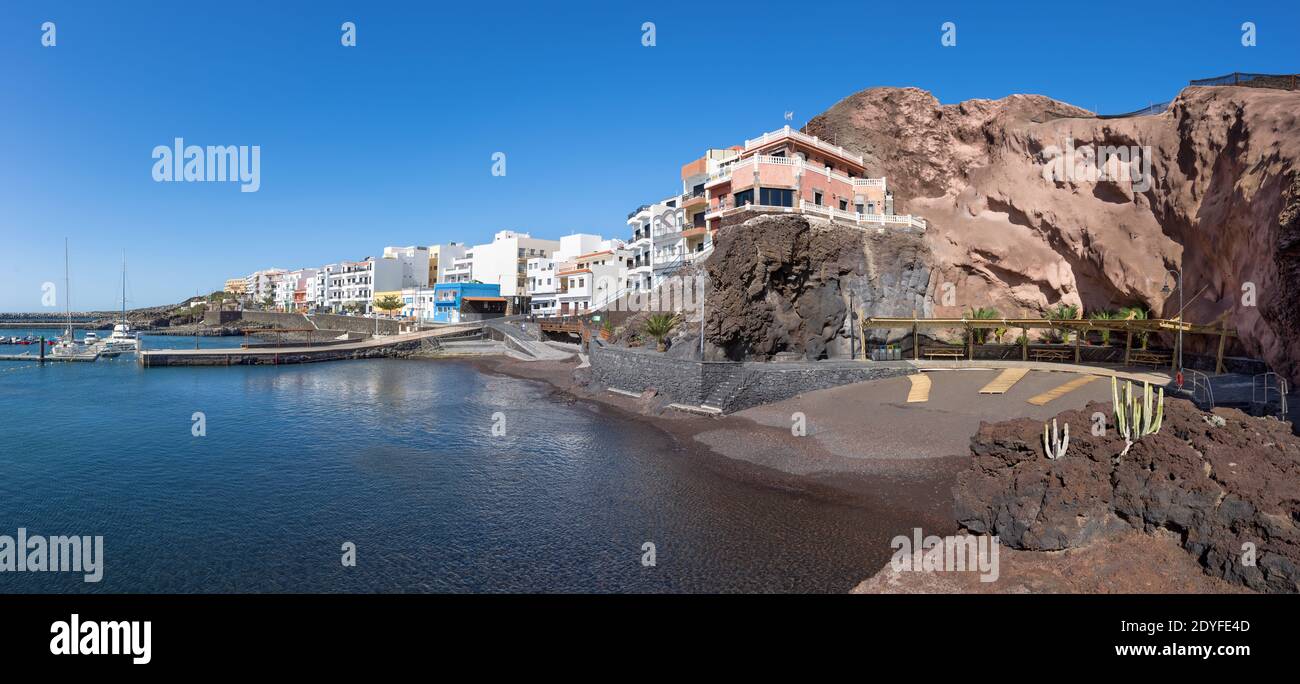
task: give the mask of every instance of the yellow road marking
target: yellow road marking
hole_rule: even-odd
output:
[[[907,376],[911,383],[911,387],[907,399],[908,403],[928,402],[931,386],[931,379],[924,373],[915,373]]]
[[[1097,380],[1099,376],[1091,375],[1085,375],[1073,379],[1055,388],[1041,394],[1035,396],[1027,400],[1028,403],[1041,406],[1046,404],[1064,395],[1088,384],[1093,381]]]
[[[1003,394],[1026,375],[1030,370],[1026,368],[1006,368],[990,382],[978,392],[981,394]]]

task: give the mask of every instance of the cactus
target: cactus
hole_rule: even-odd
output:
[[[1164,404],[1163,388],[1158,389],[1158,399],[1154,405],[1150,384],[1143,382],[1143,396],[1140,401],[1133,392],[1132,381],[1126,381],[1122,391],[1116,378],[1112,376],[1112,399],[1117,429],[1125,439],[1126,445],[1119,457],[1126,455],[1134,443],[1144,436],[1158,433],[1162,425]]]
[[[1057,424],[1057,420],[1053,418],[1050,434],[1046,422],[1044,425],[1044,434],[1043,439],[1045,452],[1048,458],[1054,460],[1058,459],[1064,456],[1068,448],[1069,442],[1069,426],[1067,422],[1064,426],[1063,434],[1058,435]]]

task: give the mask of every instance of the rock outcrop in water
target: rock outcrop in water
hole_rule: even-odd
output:
[[[1094,403],[1081,410],[1063,412],[1056,420],[1071,427],[1069,449],[1064,459],[1048,460],[1042,449],[1042,423],[1027,418],[982,426],[971,442],[973,460],[954,488],[957,522],[974,533],[999,535],[1001,543],[1017,550],[1051,551],[1080,548],[1135,532],[1170,533],[1209,574],[1260,592],[1300,592],[1300,441],[1287,422],[1251,417],[1234,409],[1218,409],[1207,415],[1184,400],[1168,400],[1162,431],[1139,440],[1123,458],[1115,458],[1125,447],[1114,426],[1109,405]],[[1105,436],[1092,435],[1091,428],[1097,411],[1107,417]],[[1246,562],[1244,544],[1254,545],[1254,564]]]
[[[864,155],[870,174],[887,176],[900,213],[916,213],[929,221],[928,241],[936,271],[929,290],[932,297],[943,282],[954,284],[955,303],[935,307],[936,315],[957,315],[971,307],[993,305],[1006,315],[1037,314],[1059,302],[1081,304],[1086,311],[1141,304],[1166,318],[1176,315],[1178,292],[1162,293],[1168,268],[1184,271],[1188,320],[1211,323],[1223,315],[1240,331],[1244,353],[1262,358],[1295,381],[1300,372],[1300,301],[1293,288],[1300,279],[1300,92],[1240,87],[1188,87],[1162,115],[1103,120],[1082,109],[1044,97],[1023,95],[942,105],[927,92],[914,88],[872,88],[848,97],[808,123],[807,131]],[[1092,180],[1078,174],[1042,173],[1070,144],[1082,154],[1108,146],[1138,151],[1132,167],[1116,166],[1111,170],[1149,169],[1149,184]],[[1244,287],[1257,296],[1257,307],[1243,304]],[[1202,341],[1188,339],[1189,352]]]

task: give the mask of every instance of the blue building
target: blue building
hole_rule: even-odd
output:
[[[466,283],[437,283],[435,287],[433,321],[443,323],[456,323],[504,316],[506,308],[506,299],[500,295],[500,284]]]

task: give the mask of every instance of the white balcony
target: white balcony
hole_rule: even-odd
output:
[[[781,129],[767,133],[754,139],[745,140],[745,151],[757,148],[785,138],[789,138],[836,155],[844,159],[855,162],[859,166],[864,166],[865,162],[862,156],[851,153],[839,146],[828,143],[815,136],[811,136],[792,129],[788,125]]]
[[[705,219],[710,219],[749,211],[763,213],[800,213],[822,216],[829,219],[850,222],[859,227],[874,226],[881,227],[892,226],[918,230],[923,232],[928,228],[924,219],[909,215],[873,214],[851,212],[824,205],[817,205],[801,199],[797,207],[793,207],[751,204],[745,204],[738,207],[730,202],[721,202],[717,207],[710,207]]]

